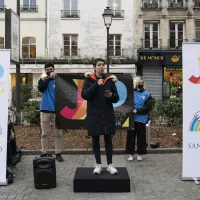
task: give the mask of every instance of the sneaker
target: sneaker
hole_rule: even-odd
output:
[[[137,161],[142,161],[142,157],[139,155],[137,155]]]
[[[94,174],[98,174],[99,175],[101,173],[102,169],[102,165],[101,164],[97,164],[93,172]]]
[[[58,162],[62,162],[64,160],[61,154],[59,153],[57,154],[56,155],[56,161]]]
[[[113,175],[118,173],[117,169],[111,164],[109,164],[107,168],[107,171],[111,173]]]
[[[128,159],[128,161],[133,161],[134,158],[133,155],[130,155]]]

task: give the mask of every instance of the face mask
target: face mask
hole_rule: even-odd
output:
[[[143,86],[144,85],[138,85],[138,90],[140,90],[144,89]]]
[[[50,76],[50,73],[53,71],[50,71],[46,72],[47,76]]]

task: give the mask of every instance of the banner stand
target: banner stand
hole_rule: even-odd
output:
[[[199,166],[200,162],[199,158],[200,154],[200,103],[199,99],[200,89],[200,42],[195,42],[189,43],[182,43],[182,48],[183,70],[183,152],[182,157],[183,155],[182,164],[182,181],[194,181],[198,186],[200,183],[200,173]]]
[[[196,183],[194,184],[200,185],[200,181],[199,183],[200,179],[200,176],[199,178],[182,178],[182,181],[194,181]]]
[[[7,186],[8,184],[8,179],[6,179],[6,182],[0,182],[0,186]]]
[[[1,112],[0,113],[0,185],[6,185],[8,184],[8,180],[6,178],[7,158],[7,139],[8,119],[8,108],[9,88],[9,84],[10,64],[10,50],[0,50],[0,97],[1,101],[0,108]]]

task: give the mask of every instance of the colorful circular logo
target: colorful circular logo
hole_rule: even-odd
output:
[[[2,78],[4,73],[4,69],[0,63],[0,78]]]
[[[118,81],[115,83],[118,93],[119,97],[119,101],[117,103],[113,104],[113,107],[118,107],[122,105],[126,101],[127,97],[127,89],[125,85],[120,81]]]

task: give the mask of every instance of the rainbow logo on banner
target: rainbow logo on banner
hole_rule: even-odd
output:
[[[190,123],[189,131],[194,132],[200,132],[200,121],[196,118],[194,117],[192,120],[191,125]]]
[[[0,78],[2,78],[4,74],[4,69],[2,65],[0,63]]]
[[[194,132],[200,132],[200,111],[199,111],[196,113],[195,114],[190,124],[189,131]]]

